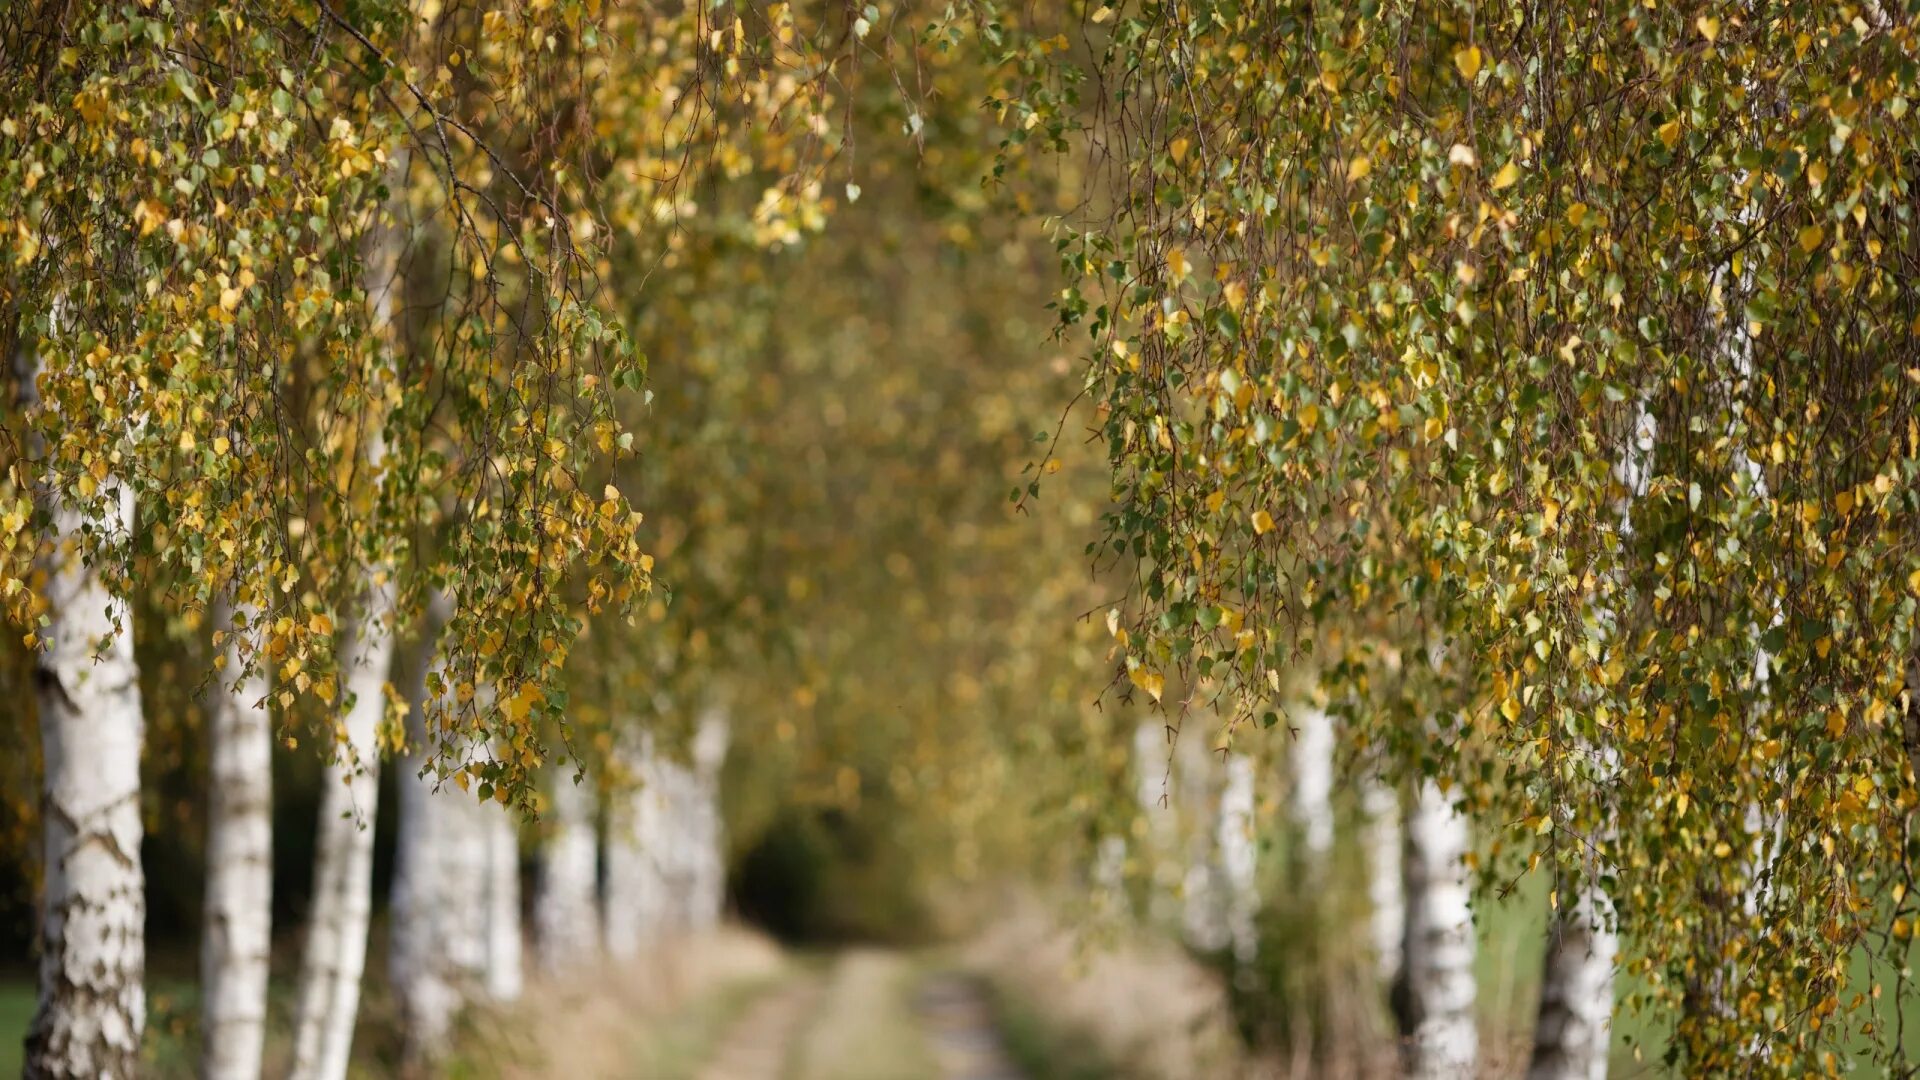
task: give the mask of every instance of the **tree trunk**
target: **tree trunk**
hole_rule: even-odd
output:
[[[1618,947],[1615,934],[1608,921],[1605,896],[1596,888],[1581,888],[1570,905],[1563,903],[1554,920],[1546,954],[1540,1005],[1528,1080],[1603,1080],[1607,1076],[1613,999],[1613,966]]]
[[[1245,966],[1253,960],[1257,949],[1256,918],[1258,907],[1257,875],[1257,841],[1255,833],[1256,788],[1254,761],[1244,753],[1232,753],[1228,759],[1218,818],[1218,846],[1221,879],[1224,891],[1227,936],[1236,962]]]
[[[644,733],[626,752],[626,761],[636,787],[619,801],[609,822],[607,892],[605,904],[605,934],[609,956],[617,960],[636,960],[660,924],[666,893],[663,828],[667,818],[664,771],[656,753],[651,733]]]
[[[366,951],[371,898],[373,835],[379,764],[376,734],[386,708],[385,688],[394,648],[391,629],[392,587],[377,570],[365,613],[341,657],[351,701],[342,722],[336,760],[328,764],[321,800],[313,897],[296,1011],[294,1076],[300,1080],[341,1080],[346,1073],[356,1019]]]
[[[592,962],[602,947],[596,891],[597,855],[594,790],[589,781],[577,783],[570,774],[555,777],[536,912],[538,961],[542,971],[550,977],[567,975]]]
[[[1589,870],[1554,915],[1543,968],[1540,1002],[1529,1069],[1530,1080],[1600,1080],[1607,1074],[1613,1003],[1613,965],[1618,943],[1606,918],[1611,912],[1610,902],[1597,883],[1597,868]],[[1617,532],[1624,542],[1632,537],[1632,505],[1646,493],[1650,480],[1659,425],[1643,401],[1637,407],[1614,473],[1627,492],[1617,506]],[[1611,772],[1611,751],[1604,746],[1587,748]],[[1604,610],[1602,623],[1619,633],[1619,613]],[[1768,662],[1763,651],[1756,663],[1756,677],[1764,682]]]
[[[1301,710],[1294,725],[1296,730],[1291,756],[1293,788],[1291,801],[1294,818],[1301,831],[1304,846],[1310,862],[1317,867],[1323,865],[1333,845],[1335,832],[1333,811],[1331,801],[1336,737],[1332,720],[1324,711],[1310,706]]]
[[[1469,904],[1470,892],[1464,859],[1470,844],[1468,821],[1432,780],[1422,780],[1406,830],[1405,880],[1407,912],[1403,983],[1409,1036],[1406,1049],[1407,1076],[1440,1080],[1473,1075],[1477,1062],[1478,1039],[1474,1013],[1476,990],[1473,968],[1476,942]]]
[[[244,643],[257,639],[257,611],[246,607],[236,611],[224,602],[215,607],[213,625],[226,635],[223,667],[218,674],[211,704],[207,863],[201,966],[203,1044],[200,1075],[209,1080],[250,1080],[260,1075],[265,1033],[271,929],[272,876],[271,763],[272,742],[267,661]]]
[[[1156,718],[1139,722],[1133,733],[1133,761],[1136,805],[1145,825],[1134,834],[1139,850],[1138,856],[1147,881],[1145,916],[1150,923],[1165,924],[1174,917],[1173,898],[1176,891],[1179,863],[1174,857],[1177,835],[1177,814],[1170,797],[1170,754],[1164,722]]]
[[[1178,776],[1179,798],[1186,820],[1186,856],[1182,884],[1182,926],[1184,939],[1191,948],[1211,954],[1232,944],[1224,913],[1225,904],[1217,856],[1219,805],[1219,792],[1212,755],[1194,734],[1177,741],[1174,750]]]
[[[662,906],[649,933],[655,937],[664,931],[684,929],[692,923],[691,906],[697,854],[690,824],[698,796],[692,771],[679,763],[663,759],[657,763],[664,796],[659,802],[660,818],[649,831],[658,839],[654,849],[661,865],[664,888]]]
[[[486,853],[486,945],[485,988],[488,999],[498,1003],[510,1003],[518,1000],[523,990],[523,937],[521,921],[518,830],[514,812],[502,806],[482,804],[482,832]]]
[[[1365,820],[1363,839],[1367,867],[1371,934],[1377,968],[1382,984],[1391,987],[1402,973],[1406,920],[1403,886],[1403,841],[1399,792],[1370,773],[1361,781],[1361,807]]]
[[[433,756],[425,723],[427,675],[434,663],[434,638],[451,613],[449,599],[438,595],[432,600],[409,695],[408,748],[398,789],[400,815],[390,920],[389,970],[403,1025],[403,1059],[418,1069],[442,1058],[449,1048],[454,1022],[462,1008],[481,994],[488,957],[484,884],[490,863],[483,823],[489,808],[451,782],[442,783],[428,765]]]
[[[693,746],[694,778],[697,797],[690,825],[696,858],[689,905],[692,925],[697,929],[708,929],[718,924],[724,909],[727,854],[723,809],[721,799],[721,776],[730,740],[730,723],[723,712],[711,710],[703,718]]]
[[[133,527],[134,495],[129,487],[109,479],[103,511],[92,521],[55,494],[47,500],[56,548],[46,560],[44,651],[37,659],[35,678],[44,769],[42,804],[45,879],[39,941],[39,999],[25,1046],[24,1075],[31,1077],[134,1077],[144,1022],[145,908],[139,774],[143,721],[130,611],[80,558],[82,526],[121,536]]]

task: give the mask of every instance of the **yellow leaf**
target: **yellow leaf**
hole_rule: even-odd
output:
[[[1681,127],[1678,120],[1674,120],[1660,126],[1657,130],[1657,135],[1661,142],[1670,150],[1674,148],[1679,140],[1681,133]]]
[[[1716,41],[1720,30],[1720,20],[1714,17],[1703,15],[1696,19],[1696,27],[1701,34],[1710,44]]]
[[[1168,250],[1166,258],[1167,266],[1170,274],[1176,281],[1186,277],[1191,268],[1183,249],[1175,247]]]
[[[1146,692],[1157,702],[1161,700],[1165,682],[1164,676],[1143,668],[1136,668],[1130,674],[1129,678],[1135,685]]]
[[[1482,54],[1477,46],[1468,46],[1454,52],[1453,59],[1456,67],[1464,79],[1470,82],[1475,78],[1481,69],[1483,60]]]
[[[1269,512],[1265,510],[1258,510],[1252,516],[1252,524],[1257,535],[1262,535],[1275,529],[1275,523]]]
[[[1519,180],[1520,172],[1516,164],[1510,161],[1497,172],[1491,184],[1493,190],[1499,191],[1511,186]]]
[[[1816,223],[1803,228],[1798,235],[1798,243],[1803,252],[1811,253],[1820,246],[1824,238],[1824,231],[1822,226]]]
[[[1836,739],[1844,735],[1847,726],[1845,717],[1837,709],[1829,712],[1826,718],[1825,727],[1829,736]]]
[[[1190,145],[1189,141],[1186,137],[1182,136],[1173,139],[1169,144],[1169,152],[1176,164],[1183,162]]]
[[[1354,182],[1364,179],[1371,172],[1371,160],[1362,154],[1351,159],[1348,165],[1346,174],[1348,182]]]

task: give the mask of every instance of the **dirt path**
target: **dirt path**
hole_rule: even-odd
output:
[[[939,1070],[939,1080],[1020,1080],[1021,1073],[1006,1052],[983,987],[976,979],[953,973],[939,973],[922,980],[914,1002]]]
[[[720,1039],[714,1056],[698,1073],[699,1080],[782,1080],[787,1075],[794,1046],[803,1028],[813,1014],[822,989],[819,978],[804,975],[771,992],[751,1006]]]
[[[1021,1080],[1022,1075],[1004,1049],[985,990],[976,979],[956,973],[921,974],[908,956],[886,950],[854,949],[835,956],[825,969],[803,973],[754,1002],[714,1044],[713,1055],[696,1075],[699,1080]]]

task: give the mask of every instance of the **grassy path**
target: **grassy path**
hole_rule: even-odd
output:
[[[1022,1075],[1007,1052],[984,987],[975,979],[951,973],[936,973],[922,980],[914,1001],[924,1030],[931,1044],[941,1080],[1020,1080]]]
[[[819,978],[805,974],[763,996],[748,1009],[721,1038],[711,1059],[700,1070],[697,1080],[785,1080],[794,1042],[821,994]]]
[[[1005,1051],[985,989],[972,978],[941,971],[929,972],[910,956],[884,950],[854,949],[826,959],[821,969],[801,974],[760,998],[728,1028],[697,1075],[698,1080],[1023,1080],[1023,1074]]]

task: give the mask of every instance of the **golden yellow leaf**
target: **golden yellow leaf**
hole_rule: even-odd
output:
[[[1463,78],[1470,82],[1476,77],[1482,67],[1483,59],[1481,51],[1477,46],[1467,46],[1456,51],[1453,56],[1453,61]]]
[[[1499,191],[1511,186],[1519,180],[1520,170],[1514,162],[1509,161],[1496,173],[1491,183],[1492,190]]]
[[[1252,516],[1252,524],[1257,535],[1262,535],[1275,529],[1275,523],[1269,512],[1263,509],[1255,512]]]

